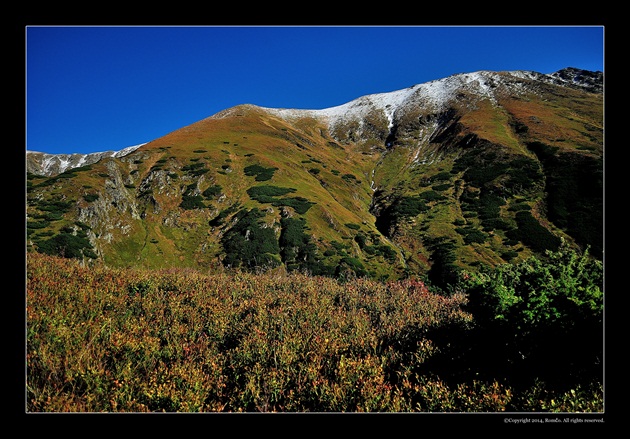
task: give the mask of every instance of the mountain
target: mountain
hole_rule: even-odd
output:
[[[209,269],[236,267],[255,270],[276,267],[334,276],[351,274],[386,279],[418,274],[437,285],[447,285],[460,269],[474,270],[481,265],[495,265],[558,248],[562,242],[585,249],[601,260],[603,248],[603,73],[569,68],[551,74],[523,71],[461,73],[401,90],[364,96],[340,106],[319,110],[274,109],[248,104],[233,107],[147,143],[124,155],[108,155],[93,163],[46,176],[34,169],[27,176],[28,250],[106,262],[110,265],[159,267],[182,266]]]

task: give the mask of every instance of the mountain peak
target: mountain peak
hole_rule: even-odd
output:
[[[603,73],[600,71],[590,71],[571,67],[567,67],[549,75],[554,83],[567,86],[581,88],[594,93],[601,93],[603,90]]]

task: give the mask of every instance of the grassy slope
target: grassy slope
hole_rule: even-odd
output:
[[[376,232],[368,209],[371,199],[370,181],[371,157],[346,147],[330,147],[329,140],[319,133],[324,129],[311,120],[300,121],[300,131],[280,119],[269,116],[252,107],[243,106],[234,116],[216,119],[210,118],[169,134],[146,145],[119,163],[123,173],[133,171],[134,196],[141,196],[140,184],[159,168],[165,173],[178,178],[168,180],[179,188],[177,193],[154,186],[151,194],[158,208],[138,197],[138,207],[143,213],[145,221],[137,223],[121,241],[103,244],[107,262],[117,265],[140,264],[146,266],[161,267],[173,264],[211,266],[217,263],[221,249],[218,240],[224,230],[208,227],[208,222],[221,211],[236,204],[244,208],[266,209],[265,222],[279,230],[280,208],[252,200],[245,191],[253,186],[270,185],[297,189],[291,196],[303,197],[316,204],[304,214],[310,233],[318,238],[323,253],[331,241],[345,242],[359,255],[359,250],[352,240],[356,232],[345,225],[349,223],[360,225],[365,232]],[[178,208],[182,195],[191,184],[200,193],[210,186],[220,185],[223,195],[218,199],[204,201],[208,209],[182,210]],[[248,165],[258,165],[267,168],[277,168],[271,180],[257,182],[254,177],[246,176],[244,170]],[[200,176],[193,176],[181,169],[190,165],[201,165],[209,171]],[[387,272],[384,261],[374,260],[376,270],[383,274]],[[346,174],[355,175],[355,180],[342,178]],[[315,176],[313,169],[320,170]]]

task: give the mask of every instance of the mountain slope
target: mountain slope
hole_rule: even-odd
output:
[[[447,283],[460,269],[515,260],[559,246],[561,238],[573,245],[592,247],[592,253],[601,258],[603,206],[603,101],[601,73],[568,69],[548,75],[532,72],[477,72],[457,75],[397,91],[366,96],[337,107],[320,110],[269,109],[247,104],[234,107],[147,143],[122,157],[105,157],[97,162],[50,177],[28,174],[29,249],[102,260],[111,265],[121,265],[261,268],[280,266],[328,275],[355,274],[383,278],[422,274],[438,285]]]

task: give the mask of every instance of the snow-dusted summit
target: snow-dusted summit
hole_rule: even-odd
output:
[[[268,112],[284,118],[309,117],[324,118],[331,126],[340,120],[354,119],[361,120],[374,110],[383,111],[392,126],[396,112],[411,108],[422,108],[425,113],[438,113],[448,108],[465,93],[478,99],[487,99],[494,102],[500,94],[516,95],[532,90],[528,85],[528,81],[548,83],[582,89],[591,92],[602,92],[603,72],[591,72],[570,67],[551,74],[544,74],[532,71],[481,71],[457,74],[444,78],[412,86],[405,89],[390,92],[367,95],[341,105],[329,108],[316,110],[284,109],[264,108]]]

